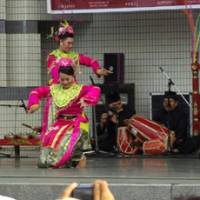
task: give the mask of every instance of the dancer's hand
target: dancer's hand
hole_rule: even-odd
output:
[[[67,187],[65,189],[61,197],[62,198],[57,199],[60,200],[78,200],[78,199],[70,197],[72,193],[72,191],[79,185],[77,183],[73,183],[71,184]]]
[[[37,111],[40,107],[39,104],[34,104],[36,105],[32,105],[30,108],[29,110],[28,108],[28,113],[33,113]]]
[[[83,98],[81,100],[80,98],[79,104],[80,102],[80,107],[83,108],[88,106],[88,105]]]
[[[106,181],[100,180],[96,180],[94,183],[94,196],[93,200],[115,200],[115,199],[108,186],[108,183]]]
[[[104,68],[99,68],[101,69],[97,69],[96,74],[101,77],[103,76],[107,76],[113,73],[113,72]]]
[[[40,133],[42,128],[42,127],[35,126],[33,129],[35,132]]]

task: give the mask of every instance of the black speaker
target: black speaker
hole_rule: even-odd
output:
[[[124,83],[124,54],[122,53],[105,53],[104,56],[104,67],[107,69],[111,70],[113,73],[108,76],[104,77],[104,82],[105,84],[118,83]]]

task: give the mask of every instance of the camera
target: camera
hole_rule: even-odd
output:
[[[82,200],[93,200],[93,185],[91,184],[79,184],[79,185],[72,193],[72,197]]]

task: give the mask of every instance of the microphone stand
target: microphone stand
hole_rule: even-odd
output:
[[[159,69],[161,72],[165,77],[168,81],[168,92],[171,92],[171,87],[174,86],[176,90],[183,100],[189,107],[190,108],[192,108],[191,104],[188,102],[179,89],[180,88],[177,88],[174,82],[175,81],[172,81],[171,77],[166,73],[162,67],[159,67]],[[170,129],[169,118],[170,120],[170,112],[171,111],[167,110],[168,116],[167,126],[168,130],[168,135],[167,148],[167,152],[168,154],[172,154],[171,138]],[[169,100],[167,100],[168,102],[168,106],[170,109],[169,97],[167,99]]]
[[[159,69],[164,76],[165,76],[168,81],[168,90],[171,91],[171,88],[172,84],[175,88],[175,89],[181,97],[185,103],[190,107],[188,108],[192,108],[192,106],[183,95],[182,93],[176,85],[169,76],[164,70],[162,67],[159,67]]]
[[[22,104],[21,105],[17,104],[0,104],[0,107],[9,107],[9,108],[13,107],[17,108],[18,107],[24,108],[24,109],[27,114],[27,109],[25,104],[22,98],[21,100],[20,100]]]
[[[96,124],[96,106],[94,106],[96,105],[92,106],[92,120],[93,128],[92,128],[95,141],[95,152],[99,152],[98,139],[97,131]],[[91,75],[90,77],[90,80],[93,86],[97,85],[95,84],[93,79]]]
[[[10,107],[8,108],[15,107],[22,107],[24,106],[20,105],[15,104],[17,105],[11,104],[0,104],[0,107]]]
[[[170,112],[171,111],[167,110],[168,118],[167,124],[168,132],[167,148],[167,153],[170,154],[172,153],[171,139],[170,128]],[[173,84],[174,86],[174,83],[171,79],[170,77],[168,80],[168,92],[171,92],[171,88]],[[170,105],[169,98],[169,96],[167,99],[168,108],[172,107]]]
[[[92,120],[93,128],[92,128],[95,141],[95,147],[94,151],[96,152],[94,152],[96,156],[112,156],[108,153],[110,152],[102,151],[99,149],[98,140],[97,128],[96,124],[97,126],[96,113],[96,106],[92,106]],[[90,77],[89,75],[90,79],[90,80],[93,86],[95,86],[96,85],[91,75]]]

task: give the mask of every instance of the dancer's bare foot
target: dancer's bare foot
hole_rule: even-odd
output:
[[[80,160],[76,167],[77,168],[85,168],[86,166],[87,160],[85,155],[83,155]]]

